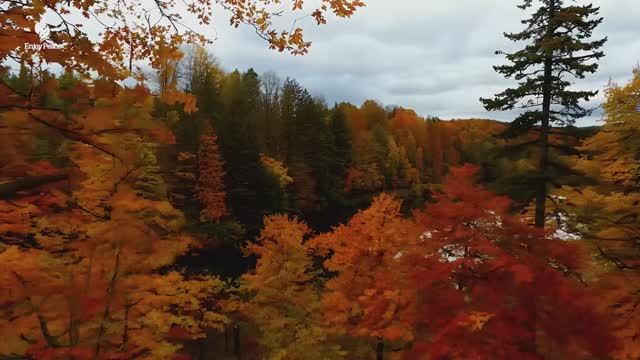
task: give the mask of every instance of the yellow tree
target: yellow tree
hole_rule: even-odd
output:
[[[593,248],[596,257],[601,260],[591,276],[597,280],[603,294],[602,303],[609,311],[617,323],[618,335],[622,338],[624,346],[616,356],[621,359],[634,359],[640,357],[640,312],[637,305],[640,300],[640,254],[638,246],[640,242],[640,186],[640,162],[638,155],[640,144],[640,69],[634,69],[632,81],[624,85],[611,84],[606,92],[606,100],[603,106],[606,115],[604,126],[597,134],[585,141],[581,149],[590,155],[576,160],[576,168],[598,180],[598,185],[578,189],[566,187],[557,193],[554,201],[559,215],[572,231],[583,236]]]
[[[278,160],[261,153],[260,158],[262,166],[266,169],[273,178],[277,180],[279,185],[282,190],[285,190],[289,185],[293,183],[293,178],[289,176],[287,167],[282,162]]]
[[[257,256],[258,260],[255,272],[243,275],[241,279],[242,285],[240,289],[243,293],[250,296],[250,300],[240,305],[241,312],[256,325],[260,331],[259,342],[264,350],[266,359],[336,359],[343,358],[345,354],[338,345],[328,343],[329,337],[322,324],[319,295],[314,285],[315,279],[309,250],[304,242],[311,230],[306,225],[295,218],[290,218],[284,214],[265,217],[264,228],[256,242],[247,246],[248,253]]]

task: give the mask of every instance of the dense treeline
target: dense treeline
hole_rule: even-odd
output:
[[[280,80],[273,72],[259,76],[252,68],[242,73],[237,70],[227,73],[202,48],[194,48],[182,63],[166,63],[166,69],[159,76],[158,84],[164,82],[163,73],[182,78],[184,89],[197,97],[199,110],[196,114],[185,114],[179,109],[170,109],[160,104],[156,115],[170,120],[177,144],[167,153],[169,158],[175,158],[180,151],[194,154],[191,170],[196,171],[197,154],[202,144],[201,139],[204,129],[212,127],[217,135],[220,154],[224,162],[224,180],[230,217],[237,220],[255,234],[255,226],[263,216],[277,210],[302,215],[322,229],[337,224],[356,208],[366,206],[372,195],[382,191],[396,191],[420,204],[434,184],[440,183],[448,166],[461,164],[467,161],[479,161],[478,150],[490,151],[496,140],[489,137],[505,129],[505,125],[496,122],[477,120],[444,122],[434,118],[422,118],[413,111],[401,108],[386,108],[371,99],[358,106],[346,103],[329,106],[321,98],[315,97],[294,79]],[[167,165],[169,174],[179,165],[169,160]],[[178,176],[173,183],[182,184],[184,179]]]
[[[315,97],[294,79],[281,80],[273,73],[268,72],[260,77],[254,70],[225,72],[203,48],[192,48],[183,62],[167,63],[164,72],[182,80],[182,86],[198,99],[199,111],[192,115],[160,105],[158,116],[169,119],[177,142],[169,157],[175,158],[178,152],[198,153],[202,130],[211,126],[219,136],[220,153],[224,161],[225,184],[230,215],[255,236],[255,226],[264,215],[278,211],[301,215],[317,229],[327,229],[352,215],[355,210],[368,204],[372,196],[382,191],[391,192],[407,200],[407,207],[420,207],[445,176],[447,168],[470,162],[480,165],[483,181],[496,191],[518,199],[524,207],[535,195],[532,186],[536,175],[534,163],[537,151],[528,146],[537,141],[539,130],[535,129],[514,135],[506,124],[488,120],[442,120],[431,117],[421,117],[412,110],[399,107],[386,107],[370,99],[358,106],[344,102],[330,106],[321,98]],[[550,161],[558,170],[549,170],[558,183],[580,181],[567,169],[565,149],[572,149],[580,140],[589,134],[572,127],[555,129],[551,137]],[[173,173],[177,164],[168,162],[168,173]],[[173,182],[182,184],[184,179],[179,177]],[[161,71],[158,83],[164,82]]]
[[[55,78],[46,71],[33,76],[26,66],[3,80],[9,88],[34,87],[33,95],[43,106],[70,114],[88,113],[86,126],[101,140],[89,148],[73,146],[66,139],[43,132],[41,138],[10,149],[26,161],[18,166],[9,161],[3,169],[61,177],[59,170],[75,166],[86,175],[79,185],[63,184],[52,178],[43,179],[53,192],[43,199],[23,197],[41,210],[35,229],[23,225],[3,227],[5,242],[45,244],[47,253],[76,237],[96,232],[94,220],[104,225],[94,245],[61,252],[66,258],[86,257],[88,250],[124,230],[129,241],[151,230],[159,239],[187,234],[179,248],[158,248],[154,254],[136,250],[128,255],[131,266],[143,256],[166,259],[135,271],[127,293],[138,294],[119,305],[124,310],[134,306],[141,311],[125,323],[126,329],[149,323],[150,309],[139,306],[140,296],[161,296],[148,305],[162,303],[177,309],[170,328],[179,333],[188,322],[198,327],[160,344],[140,343],[136,347],[161,349],[179,339],[207,334],[207,342],[187,342],[186,349],[197,352],[221,351],[223,338],[227,344],[242,341],[244,353],[318,353],[318,358],[371,353],[369,337],[396,351],[427,351],[446,354],[462,323],[480,331],[495,315],[490,301],[472,311],[444,317],[438,328],[422,333],[420,319],[433,317],[459,296],[453,293],[421,305],[425,314],[412,318],[420,294],[412,292],[437,284],[454,269],[451,264],[435,273],[415,273],[415,280],[398,277],[416,266],[414,255],[396,256],[425,250],[410,240],[427,231],[456,232],[445,224],[505,221],[511,214],[509,203],[472,184],[471,176],[519,201],[514,205],[526,211],[522,220],[512,220],[516,234],[533,221],[528,205],[535,195],[525,179],[535,173],[536,150],[526,146],[539,135],[536,129],[514,137],[506,124],[488,120],[444,120],[420,117],[410,109],[384,107],[372,100],[359,106],[343,103],[329,107],[290,78],[281,83],[273,74],[258,76],[253,70],[225,72],[200,48],[195,48],[187,65],[174,62],[165,71],[186,80],[184,89],[197,97],[199,110],[191,113],[162,101],[162,87],[156,97],[143,88],[104,87],[99,80],[90,83],[69,72]],[[546,271],[535,256],[525,261],[522,254],[518,263],[508,256],[481,270],[491,273],[505,266],[519,292],[500,295],[513,298],[525,318],[532,316],[526,298],[548,296],[562,288],[570,298],[586,298],[571,316],[574,321],[602,323],[596,336],[608,339],[601,304],[589,303],[590,295]],[[578,237],[584,232],[581,204],[564,200],[570,185],[596,195],[595,175],[582,169],[600,158],[552,154],[551,159],[574,171],[564,177],[555,175],[559,188],[549,219],[551,228],[559,228],[555,236]],[[550,243],[541,251],[569,274],[580,270],[575,257],[584,250],[605,261],[603,270],[590,269],[591,282],[607,273],[606,262],[621,263],[620,251],[613,247],[572,246]],[[551,139],[558,148],[582,146],[586,155],[609,129],[590,137],[576,129],[557,129]],[[370,327],[375,315],[364,312],[357,326],[342,323],[339,311],[360,312],[355,305],[389,310],[390,322]],[[200,315],[190,313],[186,302],[175,303],[162,293],[165,286],[185,286],[185,301],[214,301],[215,306],[199,304]],[[314,335],[289,335],[272,323],[275,316],[302,327]],[[454,248],[461,245],[445,236],[432,250],[448,248],[456,262],[465,260]],[[104,251],[89,267],[105,266],[122,254]],[[349,268],[328,260],[319,268],[318,260],[341,253],[351,259]],[[162,289],[147,288],[157,271],[170,272],[169,279],[157,280]],[[345,275],[363,270],[371,279],[326,277],[332,272]],[[440,330],[444,348],[420,337]],[[501,236],[502,229],[479,229],[478,238]],[[508,354],[521,353],[517,348],[530,346],[525,335],[518,346],[501,350]],[[129,119],[133,131],[117,126],[99,130],[110,121],[121,124]],[[528,285],[536,275],[548,283],[534,291]],[[124,166],[113,165],[126,154],[137,154]],[[472,273],[455,273],[461,284],[472,280]],[[239,285],[224,285],[223,278],[241,276]],[[590,218],[591,231],[611,231]],[[475,286],[483,291],[496,291],[493,284],[480,282]],[[71,215],[78,221],[72,228],[59,227]],[[370,244],[380,241],[379,255],[368,254]],[[115,114],[100,107],[105,100],[118,109]],[[301,336],[293,347],[287,348],[291,336]],[[415,221],[402,218],[415,208]],[[382,193],[405,199],[402,212],[400,202]],[[466,207],[480,211],[467,214],[459,212]],[[277,297],[284,308],[270,307]],[[234,327],[242,330],[240,338],[232,336]],[[499,325],[517,329],[517,321]],[[18,188],[9,193],[11,199],[23,191]],[[454,168],[470,162],[478,167]],[[53,269],[37,269],[41,277]],[[287,254],[273,259],[279,248]],[[559,310],[567,305],[548,303]],[[611,87],[611,97],[622,91]],[[444,217],[436,223],[427,216]],[[264,286],[278,278],[274,288]],[[141,99],[145,106],[130,106]],[[609,351],[607,346],[588,351]],[[332,230],[316,238],[311,234]],[[539,237],[538,232],[518,236]],[[341,239],[354,242],[347,248]],[[373,301],[377,293],[384,302]],[[70,185],[72,197],[65,199]],[[292,318],[289,311],[302,312]],[[26,188],[39,188],[40,182]]]
[[[421,117],[410,109],[385,107],[370,99],[358,107],[347,102],[328,106],[323,99],[314,96],[294,79],[281,79],[269,72],[260,76],[253,70],[225,72],[203,48],[191,48],[183,61],[167,61],[155,79],[161,93],[166,83],[174,82],[196,97],[199,109],[196,113],[187,114],[180,108],[156,103],[155,116],[167,122],[175,135],[175,144],[162,148],[164,171],[167,175],[168,193],[174,205],[183,210],[193,225],[192,230],[211,240],[223,242],[229,253],[219,250],[202,258],[186,260],[205,264],[221,260],[224,274],[243,271],[244,262],[236,247],[244,241],[257,236],[263,216],[277,212],[284,212],[301,216],[317,230],[328,230],[368,205],[375,194],[388,190],[407,200],[407,209],[422,205],[442,180],[448,166],[460,165],[469,161],[481,162],[484,158],[479,152],[490,153],[498,141],[491,137],[506,129],[504,124],[486,120],[448,121]],[[225,189],[226,199],[220,198],[216,206],[228,207],[228,212],[202,223],[200,214],[205,206],[195,194],[195,186],[203,176],[202,157],[210,151],[217,151],[222,162],[222,176],[218,180]],[[206,136],[209,131],[218,136],[216,150],[211,149]]]

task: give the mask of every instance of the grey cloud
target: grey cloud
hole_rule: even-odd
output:
[[[302,58],[274,52],[248,28],[231,29],[226,26],[226,19],[222,17],[218,20],[217,38],[211,49],[227,69],[253,67],[258,72],[273,70],[282,77],[292,76],[317,95],[326,98],[327,102],[349,101],[359,105],[366,99],[373,98],[385,104],[397,104],[413,108],[418,112],[448,118],[478,117],[512,120],[515,112],[485,112],[477,98],[487,97],[513,84],[494,72],[491,66],[503,62],[502,57],[494,55],[496,48],[509,51],[518,46],[502,37],[502,32],[515,32],[520,30],[523,13],[515,6],[517,2],[502,0],[461,0],[449,1],[427,0],[369,0],[366,7],[350,20],[330,19],[329,24],[321,27],[315,27],[310,19],[304,19],[308,38],[314,42],[310,53]],[[592,0],[599,5],[605,20],[594,36],[608,36],[609,40],[604,49],[607,56],[601,60],[600,72],[583,80],[576,80],[576,87],[602,89],[610,78],[620,83],[627,81],[631,75],[631,69],[640,59],[640,43],[638,21],[640,17],[640,3],[636,0]],[[590,118],[581,120],[581,125],[595,124],[601,116],[596,114]],[[596,106],[603,100],[600,94],[590,105]]]

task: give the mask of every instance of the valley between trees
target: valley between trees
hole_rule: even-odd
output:
[[[440,119],[368,99],[363,104],[328,103],[294,79],[247,69],[227,70],[207,49],[207,38],[182,24],[187,15],[206,25],[214,5],[229,13],[232,26],[250,26],[273,50],[303,55],[310,49],[302,28],[279,30],[270,1],[198,1],[183,9],[171,1],[156,1],[154,21],[133,2],[55,1],[11,1],[0,5],[0,309],[0,359],[640,359],[640,69],[630,69],[632,80],[606,87],[603,126],[577,128],[574,121],[592,113],[583,104],[597,92],[572,90],[573,81],[595,72],[605,39],[590,39],[600,21],[597,7],[555,0],[523,1],[525,31],[504,36],[524,45],[522,49],[505,55],[509,63],[494,69],[519,85],[479,101],[489,110],[522,110],[512,124],[485,119]],[[322,1],[317,9],[297,0],[291,2],[292,14],[309,10],[319,26],[329,17],[349,18],[365,4],[359,1]],[[97,41],[70,19],[74,13],[109,24]],[[58,14],[56,22],[45,22],[48,38],[42,38],[44,14]],[[64,47],[26,48],[25,43],[49,43]]]

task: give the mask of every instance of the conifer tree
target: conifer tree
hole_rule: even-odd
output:
[[[271,213],[279,206],[280,198],[280,191],[278,182],[270,176],[260,161],[255,122],[257,115],[257,108],[260,94],[258,77],[254,71],[250,70],[243,74],[236,70],[227,75],[222,90],[222,96],[224,107],[220,117],[214,123],[216,130],[219,135],[221,155],[225,162],[225,181],[227,196],[227,204],[231,214],[235,217],[246,227],[248,232],[257,230],[256,225],[264,215]]]
[[[217,222],[228,213],[225,202],[224,176],[223,161],[220,156],[217,141],[217,137],[213,129],[209,128],[204,135],[201,136],[201,142],[198,157],[199,172],[197,189],[198,191],[198,196],[202,206],[201,215],[202,220]]]
[[[600,49],[607,39],[588,41],[593,31],[603,20],[599,15],[599,8],[592,5],[565,4],[564,0],[540,0],[540,6],[532,13],[531,17],[522,21],[526,28],[518,33],[504,33],[507,39],[518,42],[528,42],[525,47],[512,53],[496,52],[505,55],[510,64],[494,66],[495,70],[506,77],[519,81],[518,86],[514,88],[509,88],[489,99],[485,98],[479,99],[487,110],[506,110],[521,109],[525,111],[513,121],[512,129],[539,131],[540,135],[536,143],[541,151],[536,180],[536,197],[535,224],[539,227],[544,227],[548,177],[546,173],[549,163],[549,133],[551,125],[560,126],[571,125],[578,119],[590,114],[591,110],[585,108],[580,104],[596,95],[598,91],[576,90],[570,89],[572,78],[582,79],[588,74],[595,72],[598,67],[597,60],[605,55]],[[526,11],[534,6],[534,0],[525,0],[517,7]]]
[[[334,153],[335,153],[333,164],[331,169],[333,180],[333,191],[337,197],[341,197],[343,190],[347,170],[351,163],[351,148],[352,144],[351,137],[345,114],[336,104],[331,111],[331,129],[333,140]]]

